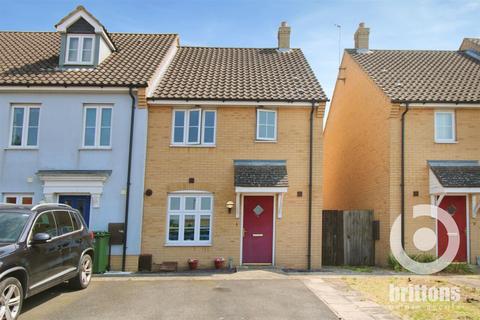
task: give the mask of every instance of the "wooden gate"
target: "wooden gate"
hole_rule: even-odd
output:
[[[374,253],[373,220],[373,211],[361,210],[342,211],[334,210],[324,210],[322,219],[323,223],[322,231],[322,265],[374,265],[375,258]]]

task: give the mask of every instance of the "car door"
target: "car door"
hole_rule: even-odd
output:
[[[67,271],[77,267],[78,260],[77,262],[74,256],[74,246],[75,248],[74,233],[75,230],[69,211],[58,210],[54,211],[54,215],[57,226],[58,234],[58,244],[62,258],[62,271],[68,272]]]
[[[33,244],[30,242],[28,249],[28,266],[30,270],[30,288],[33,289],[49,282],[49,280],[53,280],[63,269],[61,252],[59,247],[58,238],[58,233],[53,212],[44,212],[39,215],[33,224],[29,241],[30,241],[36,233],[47,233],[53,238],[45,243],[37,244]]]

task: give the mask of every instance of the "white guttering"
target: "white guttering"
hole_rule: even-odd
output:
[[[149,82],[147,91],[146,96],[151,97],[167,70],[175,56],[178,50],[179,42],[178,36],[177,35],[174,41],[173,41],[164,58],[155,72],[153,76]]]
[[[409,108],[444,108],[448,109],[455,108],[480,108],[480,104],[476,103],[468,104],[470,103],[409,103]],[[402,102],[401,106],[405,106],[407,104],[403,103]]]
[[[51,91],[58,92],[124,92],[128,93],[128,86],[120,87],[110,87],[106,86],[102,87],[98,86],[71,86],[67,85],[63,86],[39,86],[32,85],[28,86],[0,86],[0,92],[53,92]]]
[[[223,105],[250,106],[274,106],[303,107],[311,107],[313,103],[309,102],[299,102],[277,101],[253,101],[231,100],[173,100],[149,99],[149,104],[154,105],[167,105],[165,106],[180,105],[184,106],[193,105],[210,105],[214,106]],[[314,104],[318,106],[325,102],[323,102]]]

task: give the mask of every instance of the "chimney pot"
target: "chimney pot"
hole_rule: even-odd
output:
[[[283,20],[283,23],[282,21],[278,30],[278,49],[281,50],[288,51],[290,48],[290,35],[291,29],[287,22]]]
[[[370,28],[365,27],[365,23],[361,22],[360,24],[359,22],[359,26],[354,35],[354,39],[355,49],[357,49],[357,51],[368,51],[369,47],[369,34]]]

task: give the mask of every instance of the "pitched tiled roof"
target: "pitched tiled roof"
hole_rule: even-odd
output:
[[[447,187],[480,187],[480,166],[476,165],[477,166],[431,166],[430,168],[437,178],[442,186]]]
[[[235,187],[288,187],[288,178],[286,165],[286,161],[280,160],[235,160],[234,163]]]
[[[170,47],[177,36],[173,34],[135,34],[113,33],[109,34],[117,49],[99,65],[93,69],[69,70],[60,70],[58,65],[60,49],[60,35],[55,32],[0,32],[0,85],[56,85],[87,86],[145,86],[155,72]]]
[[[480,102],[480,61],[461,51],[435,51],[413,50],[372,50],[366,53],[358,53],[353,49],[346,50],[386,94],[392,101],[399,102],[463,102],[467,103]]]
[[[242,48],[180,47],[166,74],[155,90],[154,98],[161,99],[236,100],[275,101],[309,101],[313,99],[325,101],[326,96],[300,49],[292,49],[287,52],[281,52],[276,49]]]

